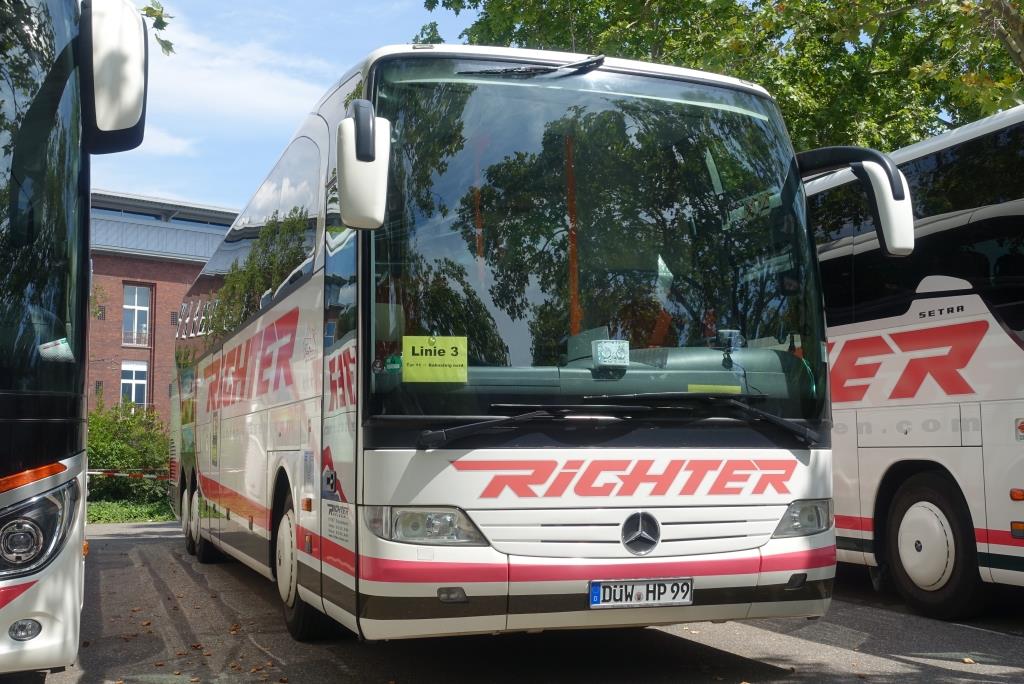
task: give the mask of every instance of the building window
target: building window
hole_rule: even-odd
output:
[[[124,285],[123,323],[123,344],[133,346],[149,346],[149,311],[151,292],[150,287],[134,285]]]
[[[96,312],[96,316],[97,320],[105,320],[106,316],[106,305],[97,305]]]
[[[176,311],[172,311],[170,314],[170,319],[171,325],[176,327],[178,324],[178,319],[179,313]]]
[[[147,398],[147,362],[123,361],[121,368],[121,402],[133,402],[138,405],[145,405]]]
[[[103,394],[103,381],[99,380],[95,381],[94,390],[94,395],[98,397]]]

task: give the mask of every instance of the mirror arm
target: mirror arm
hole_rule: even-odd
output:
[[[798,153],[796,157],[798,167],[802,177],[842,168],[858,162],[871,161],[882,167],[889,181],[893,198],[898,201],[905,199],[905,189],[897,165],[889,156],[874,149],[849,146],[834,146],[820,148]]]

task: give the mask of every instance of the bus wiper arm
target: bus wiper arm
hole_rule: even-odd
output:
[[[793,433],[807,445],[811,445],[820,441],[820,436],[818,432],[793,421],[752,406],[735,398],[729,398],[725,403],[740,409],[749,415],[756,417]]]
[[[542,419],[558,420],[573,416],[603,418],[609,420],[622,420],[617,416],[605,415],[611,413],[634,413],[649,412],[654,410],[651,406],[614,404],[606,405],[580,404],[516,404],[494,403],[489,407],[493,409],[536,409],[511,416],[500,416],[467,424],[439,430],[423,430],[417,441],[417,447],[421,449],[438,448],[450,441],[477,433],[490,428]]]
[[[541,74],[553,73],[562,70],[570,70],[573,74],[585,73],[601,66],[605,59],[604,55],[596,55],[579,61],[561,65],[537,65],[517,67],[463,71],[457,73],[462,74],[478,74],[518,76],[526,78]]]
[[[452,440],[478,433],[489,428],[529,421],[537,419],[554,418],[553,414],[545,410],[537,410],[510,416],[504,416],[439,430],[424,430],[420,433],[417,443],[417,448],[422,449],[438,448]]]
[[[604,400],[617,399],[627,399],[637,401],[682,401],[693,400],[711,404],[720,403],[740,410],[748,416],[763,420],[792,433],[809,445],[820,441],[819,432],[788,419],[752,406],[744,400],[763,398],[760,394],[728,394],[681,392],[665,392],[663,393],[638,393],[630,394],[585,396],[584,399]]]

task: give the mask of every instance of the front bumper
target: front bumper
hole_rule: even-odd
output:
[[[373,539],[359,561],[358,625],[367,640],[547,629],[653,625],[710,620],[733,620],[767,617],[818,617],[825,613],[830,603],[836,558],[834,530],[810,537],[772,540],[759,548],[737,552],[680,557],[632,559],[541,558],[503,555],[489,548],[465,549],[434,548],[424,559],[423,548]],[[591,580],[656,579],[692,576],[694,604],[687,606],[590,610],[587,590]],[[438,597],[439,588],[462,587],[469,600],[461,603],[443,603]]]

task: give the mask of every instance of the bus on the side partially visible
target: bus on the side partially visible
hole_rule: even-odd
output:
[[[953,618],[977,611],[985,583],[1024,585],[1024,107],[1018,107],[892,153],[911,187],[916,228],[915,253],[897,262],[880,255],[871,215],[859,186],[843,172],[808,184],[809,221],[816,235],[825,299],[830,351],[837,543],[839,560],[871,566],[876,578],[889,577],[912,608],[935,617]]]
[[[144,124],[147,62],[145,25],[139,12],[125,0],[96,0],[79,3],[69,0],[28,0],[0,5],[0,42],[5,48],[0,63],[0,249],[0,673],[57,668],[72,664],[77,653],[84,578],[85,419],[86,325],[89,300],[89,155],[133,149],[141,142]]]

